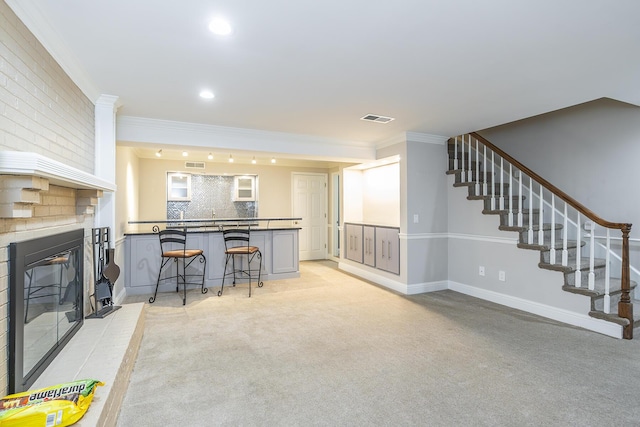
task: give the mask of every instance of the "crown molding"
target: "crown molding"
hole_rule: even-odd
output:
[[[376,145],[376,149],[380,149],[400,143],[404,143],[409,141],[427,143],[439,145],[443,145],[447,142],[448,137],[437,135],[413,132],[404,132],[381,141]]]
[[[328,160],[350,162],[359,162],[375,160],[375,147],[365,142],[334,139],[315,136],[212,125],[144,118],[129,116],[118,116],[116,125],[117,131],[117,140],[129,143],[147,144],[161,144],[188,147],[199,147],[284,153],[321,160]]]
[[[411,132],[406,132],[406,140],[409,141],[419,142],[433,144],[442,145],[446,144],[448,137],[439,135]]]

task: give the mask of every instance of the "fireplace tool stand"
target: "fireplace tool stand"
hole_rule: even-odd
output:
[[[89,297],[92,304],[92,308],[96,311],[85,318],[103,318],[121,308],[121,306],[115,306],[113,302],[113,286],[120,273],[120,268],[116,265],[114,253],[115,249],[111,248],[111,242],[109,236],[109,227],[92,228],[93,259],[94,271],[94,293]],[[98,310],[98,304],[102,307]]]

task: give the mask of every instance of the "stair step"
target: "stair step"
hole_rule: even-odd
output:
[[[463,182],[462,178],[462,174],[463,170],[458,169],[451,171],[447,171],[447,174],[451,174],[455,175],[455,180],[454,187],[456,183],[457,184],[467,184],[471,182],[475,183],[476,177],[478,177],[477,181],[484,182],[486,177],[486,182],[492,182],[492,178],[491,174],[484,174],[482,170],[478,172],[474,169],[472,169],[470,174],[466,174]],[[470,172],[467,169],[466,172]]]
[[[519,240],[519,247],[526,249],[534,249],[543,251],[550,249],[552,233],[554,233],[556,249],[558,242],[561,242],[563,237],[563,226],[560,224],[555,224],[552,232],[551,224],[544,223],[542,230],[542,242],[539,243],[539,234],[540,229],[539,225],[533,225],[532,229],[533,239],[531,244],[528,243],[529,234],[528,225],[520,231]]]
[[[521,205],[524,209],[525,204],[524,202],[526,198],[525,196],[519,196],[515,195],[510,198],[507,196],[503,197],[503,205],[501,210],[500,207],[500,197],[485,196],[469,197],[466,198],[470,199],[477,199],[484,200],[484,206],[483,213],[492,214],[498,214],[502,210],[514,209],[514,213]],[[492,210],[491,201],[494,198],[494,205]]]
[[[456,182],[452,185],[455,187],[462,187],[467,186],[469,189],[469,195],[487,197],[500,197],[500,183],[493,183],[494,189],[494,195],[490,194],[491,192],[491,188],[492,182],[489,178],[486,183],[486,194],[483,193],[475,195],[476,184],[480,185],[480,191],[482,192],[485,186],[485,182],[482,179],[477,183],[474,181],[460,182]],[[508,197],[508,184],[502,184],[504,197]]]
[[[483,164],[482,160],[478,162],[475,161],[475,156],[474,158],[471,162],[471,166],[469,166],[469,161],[466,155],[465,157],[464,168],[466,170],[475,170],[477,166],[479,169],[483,169]],[[460,156],[458,159],[458,167],[454,167],[454,160],[453,158],[449,159],[448,168],[450,170],[462,170],[462,164]]]
[[[624,318],[619,317],[617,313],[617,306],[614,311],[613,306],[611,311],[608,315],[602,311],[593,310],[589,312],[589,316],[600,319],[609,321],[624,326],[628,325],[628,320]],[[633,307],[634,329],[640,327],[640,300],[635,300],[631,300]]]
[[[537,245],[539,244],[518,243],[517,246],[522,249],[537,250],[544,252],[549,252],[551,248],[550,242],[547,244]],[[578,245],[576,240],[567,240],[567,250],[576,249]],[[556,250],[557,255],[559,255],[558,252],[562,251],[563,247],[563,242],[559,240],[556,240],[554,247]],[[584,246],[585,244],[584,242],[580,242],[580,246]],[[533,239],[537,241],[537,236]]]
[[[447,144],[448,154],[448,175],[454,175],[454,187],[467,187],[469,200],[484,200],[483,214],[500,216],[499,230],[519,233],[519,242],[516,247],[523,249],[536,250],[540,252],[539,268],[563,273],[564,279],[563,291],[590,297],[591,303],[590,316],[612,322],[622,326],[628,325],[629,321],[617,315],[619,301],[622,295],[620,278],[610,278],[608,286],[608,301],[610,313],[604,313],[605,299],[605,289],[606,259],[594,258],[592,281],[593,289],[588,288],[590,276],[590,259],[581,255],[581,248],[587,244],[579,240],[567,240],[566,244],[567,266],[561,265],[564,246],[562,238],[564,234],[563,224],[554,224],[553,231],[550,223],[539,224],[541,210],[528,204],[528,194],[507,194],[512,186],[511,193],[515,193],[519,184],[517,180],[511,187],[508,182],[494,182],[498,177],[493,173],[483,171],[484,156],[477,157],[475,153],[464,152],[464,170],[461,156],[464,149],[459,142],[457,153],[453,141]],[[640,328],[640,300],[633,300],[634,326]],[[554,237],[553,247],[555,251],[555,263],[550,263],[552,244],[552,237]],[[533,244],[528,243],[530,233],[534,234]],[[574,285],[579,272],[580,287]],[[454,154],[457,156],[457,166],[454,170]],[[632,281],[630,285],[633,292],[637,284]],[[522,217],[522,226],[518,226],[518,216]],[[538,234],[542,234],[542,242],[538,243]],[[579,266],[576,268],[576,261],[579,257]],[[509,217],[513,220],[509,226]]]
[[[510,231],[517,231],[523,233],[528,232],[529,228],[528,222],[523,222],[523,226],[513,226],[503,225],[499,226],[499,230]],[[534,236],[534,240],[537,241],[537,234],[540,229],[540,225],[536,221],[531,228],[536,235]],[[551,231],[552,228],[551,223],[543,223],[542,230],[545,231]],[[562,224],[554,224],[554,231],[562,230],[563,226]],[[518,212],[516,210],[513,215],[514,215],[514,223],[517,222],[517,216]]]
[[[559,271],[565,273],[574,273],[576,269],[575,263],[564,266],[561,264],[557,264],[540,263],[537,265],[541,268],[554,271]],[[580,270],[584,273],[589,271],[590,266],[590,262],[589,258],[583,257],[581,259]],[[594,260],[594,270],[599,269],[603,269],[606,264],[606,259],[596,258]]]
[[[605,285],[604,278],[595,281],[593,290],[589,290],[588,287],[576,287],[572,285],[565,285],[561,288],[567,292],[579,294],[588,296],[594,299],[602,300],[605,294]],[[618,278],[610,278],[609,291],[609,295],[612,296],[612,301],[614,295],[620,295],[621,291],[621,280]],[[636,288],[637,284],[633,281],[629,284],[632,290]]]

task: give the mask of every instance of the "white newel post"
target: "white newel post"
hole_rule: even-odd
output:
[[[116,179],[116,112],[117,108],[116,103],[119,97],[110,95],[102,94],[95,103],[95,175],[115,185]],[[99,200],[94,220],[94,227],[111,227],[112,238],[115,231],[115,192],[105,192]]]

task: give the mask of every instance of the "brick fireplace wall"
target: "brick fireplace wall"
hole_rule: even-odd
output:
[[[61,162],[87,173],[95,173],[95,133],[94,104],[83,93],[35,37],[17,17],[4,0],[0,0],[0,150],[33,152]],[[88,284],[92,270],[90,240],[93,217],[92,211],[78,212],[78,190],[50,184],[48,189],[41,192],[41,203],[33,206],[32,218],[0,218],[0,393],[6,394],[8,381],[8,365],[7,361],[8,345],[8,243],[55,234],[80,228],[85,228],[85,283]]]

